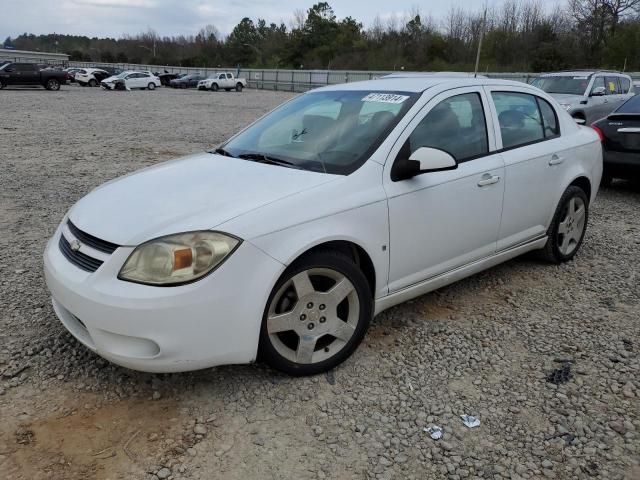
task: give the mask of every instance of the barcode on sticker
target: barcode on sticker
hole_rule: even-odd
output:
[[[364,102],[377,102],[397,104],[403,103],[405,101],[410,97],[408,96],[396,94],[371,93],[370,93],[361,100]]]

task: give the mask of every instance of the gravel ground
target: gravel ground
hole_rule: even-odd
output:
[[[308,378],[288,378],[259,365],[225,367],[184,374],[154,375],[134,372],[108,364],[81,346],[61,327],[52,310],[42,274],[41,252],[66,210],[90,189],[116,176],[173,157],[210,148],[290,95],[256,91],[210,93],[161,89],[154,92],[103,92],[97,89],[67,87],[58,92],[12,89],[0,93],[0,272],[0,473],[10,479],[166,479],[272,479],[579,478],[640,479],[640,318],[640,187],[621,182],[601,192],[593,209],[586,241],[574,262],[554,267],[526,257],[513,261],[378,315],[361,347],[344,365],[326,375]],[[569,368],[569,381],[557,385],[546,380],[555,369]],[[477,415],[482,425],[471,430],[461,423],[460,414]],[[434,441],[423,429],[436,424],[444,428],[444,438]]]

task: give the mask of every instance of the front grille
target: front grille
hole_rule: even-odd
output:
[[[80,230],[69,220],[68,220],[67,224],[70,231],[76,239],[78,239],[81,243],[86,245],[96,250],[109,254],[113,253],[119,246],[110,242],[100,239]]]
[[[102,261],[91,257],[79,251],[73,251],[69,243],[62,234],[59,241],[59,247],[62,253],[68,260],[79,268],[88,272],[94,272],[102,265]]]

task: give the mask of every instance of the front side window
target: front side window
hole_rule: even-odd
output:
[[[408,141],[410,154],[422,147],[428,147],[440,149],[450,154],[459,162],[483,155],[488,154],[487,126],[481,99],[479,93],[469,93],[450,97],[436,105],[423,119],[411,134]]]
[[[605,90],[605,94],[607,93],[607,89],[605,87],[605,78],[603,77],[595,77],[594,82],[591,90],[591,94],[598,89],[604,88]]]
[[[338,91],[322,91],[302,95],[278,108],[220,147],[223,152],[231,156],[259,161],[275,161],[285,166],[327,173],[347,175],[356,170],[369,158],[418,98],[420,94],[411,92]]]
[[[512,92],[493,92],[492,96],[498,115],[498,119],[502,138],[503,148],[508,149],[542,140],[544,139],[543,123],[535,96],[527,94]]]
[[[225,75],[224,74],[220,74],[218,78],[221,79],[225,79]]]

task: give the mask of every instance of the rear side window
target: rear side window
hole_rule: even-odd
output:
[[[227,79],[232,79],[232,75],[228,73],[226,75]]]
[[[492,96],[497,110],[503,145],[505,149],[512,148],[536,142],[545,139],[542,120],[536,97],[532,95],[513,92],[493,92]]]
[[[606,77],[606,83],[607,93],[611,95],[620,94],[621,92],[618,82],[618,77]]]
[[[539,97],[536,97],[542,117],[544,130],[544,135],[546,139],[554,138],[559,136],[560,132],[559,125],[556,113],[552,106],[545,100]]]
[[[410,153],[415,152],[418,148],[426,147],[436,148],[447,152],[460,162],[484,155],[488,153],[488,146],[486,121],[481,99],[478,93],[468,93],[447,98],[433,108],[423,119],[411,134],[409,138]]]
[[[619,79],[620,83],[621,91],[622,94],[626,94],[628,93],[630,89],[631,83],[629,79],[625,77],[620,77]]]

